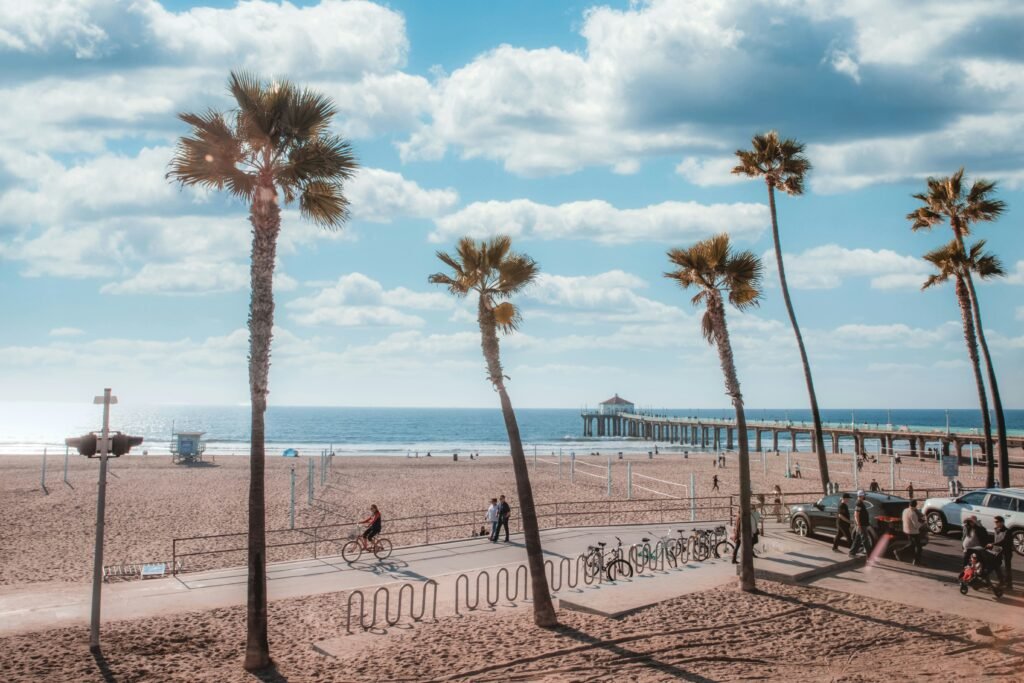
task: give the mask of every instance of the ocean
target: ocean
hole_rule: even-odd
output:
[[[288,448],[298,449],[300,455],[316,455],[325,450],[338,454],[405,455],[412,453],[442,455],[475,452],[485,455],[508,454],[507,438],[500,409],[481,409],[306,407],[271,407],[266,414],[267,455],[278,455]],[[144,445],[134,452],[169,453],[172,431],[203,431],[208,452],[219,455],[248,454],[249,406],[112,406],[111,410],[111,429],[145,437]],[[31,454],[63,452],[65,438],[101,428],[102,406],[52,403],[4,403],[0,405],[0,454]],[[649,450],[648,442],[618,437],[584,439],[579,409],[520,409],[516,414],[527,453],[577,453]],[[913,429],[946,429],[946,410],[825,409],[821,413],[825,422],[907,426]],[[775,420],[810,421],[810,410],[747,408],[748,420]],[[952,430],[980,428],[982,419],[978,410],[949,410],[949,425]],[[731,418],[732,410],[665,409],[653,411],[661,415]],[[1024,434],[1024,410],[1008,410],[1005,414],[1010,434]],[[805,434],[798,438],[797,450],[811,450]],[[671,446],[659,444],[661,450],[673,450]]]

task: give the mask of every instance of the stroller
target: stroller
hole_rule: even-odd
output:
[[[968,564],[963,568],[958,577],[960,593],[966,595],[971,587],[978,591],[983,587],[990,588],[997,599],[1002,597],[1003,593],[1002,586],[998,583],[992,583],[989,576],[998,561],[997,556],[983,549],[979,549],[971,553]]]

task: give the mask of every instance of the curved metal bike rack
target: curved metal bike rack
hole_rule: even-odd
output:
[[[513,603],[519,599],[528,600],[530,584],[528,568],[524,565],[518,565],[511,573],[507,567],[500,567],[495,574],[492,592],[492,579],[490,571],[485,569],[477,573],[475,583],[475,593],[471,602],[470,595],[470,580],[468,574],[459,574],[456,579],[455,586],[455,612],[457,616],[461,616],[460,607],[460,586],[462,587],[466,611],[473,611],[481,608],[481,597],[488,608],[493,608],[502,600],[502,587],[506,601]],[[522,595],[520,598],[520,585],[522,585]]]
[[[394,619],[391,615],[391,587],[385,586],[378,587],[372,594],[372,611],[367,615],[366,598],[362,590],[355,590],[350,593],[347,600],[346,632],[352,634],[353,606],[358,597],[357,625],[366,630],[378,627],[392,627],[399,623],[403,614],[403,607],[407,607],[406,614],[414,622],[422,621],[427,613],[427,593],[432,593],[432,600],[430,604],[430,618],[436,621],[437,583],[432,578],[420,584],[405,583],[398,587]],[[418,616],[415,609],[416,584],[422,586],[421,596],[421,606]]]

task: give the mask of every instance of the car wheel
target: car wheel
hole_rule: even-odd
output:
[[[810,529],[808,521],[804,516],[798,516],[793,518],[791,525],[792,529],[798,536],[805,537],[810,536]]]
[[[926,518],[929,531],[935,534],[944,534],[948,529],[945,518],[941,512],[935,511],[930,511]]]
[[[1013,548],[1018,555],[1024,556],[1024,529],[1018,529],[1013,532]]]

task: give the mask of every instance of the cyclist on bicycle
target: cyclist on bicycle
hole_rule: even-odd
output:
[[[360,522],[362,524],[368,525],[361,535],[361,543],[364,550],[368,550],[371,548],[370,541],[380,533],[382,524],[381,514],[378,508],[375,504],[371,504],[370,509],[370,516]]]

